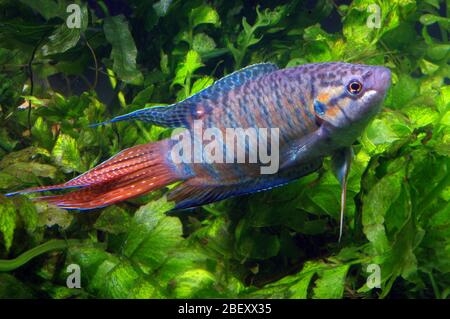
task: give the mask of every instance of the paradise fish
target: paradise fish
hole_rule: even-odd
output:
[[[138,196],[176,182],[182,182],[168,194],[168,199],[176,202],[176,209],[195,207],[234,196],[265,190],[288,183],[320,168],[325,156],[332,156],[333,169],[342,186],[341,201],[341,236],[347,177],[352,156],[351,145],[380,109],[390,83],[390,71],[385,67],[333,62],[304,65],[280,70],[275,64],[266,63],[253,65],[231,74],[217,81],[213,85],[174,105],[147,108],[114,118],[101,124],[132,120],[141,120],[155,125],[172,128],[184,128],[183,133],[194,135],[195,121],[201,121],[203,129],[215,128],[222,132],[229,128],[279,128],[279,141],[269,147],[272,152],[275,144],[279,155],[279,169],[273,174],[261,174],[261,168],[265,165],[259,160],[255,163],[239,163],[236,157],[239,149],[249,156],[253,150],[247,145],[238,146],[229,163],[191,162],[175,162],[172,155],[176,141],[170,138],[126,149],[87,172],[63,184],[25,189],[8,195],[72,188],[81,188],[65,194],[37,198],[67,209],[92,209],[106,206]],[[204,145],[210,141],[199,141]],[[200,154],[194,150],[194,157]]]

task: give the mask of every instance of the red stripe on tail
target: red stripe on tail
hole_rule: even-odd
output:
[[[166,162],[165,155],[168,151],[168,142],[164,141],[140,145],[125,150],[94,168],[74,179],[66,183],[58,185],[34,188],[24,191],[28,192],[75,187],[82,187],[81,189],[61,195],[39,197],[37,200],[43,200],[61,207],[69,209],[91,209],[106,206],[141,195],[160,188],[177,181],[181,179]]]

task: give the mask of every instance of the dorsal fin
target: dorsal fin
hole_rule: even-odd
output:
[[[271,63],[260,63],[248,66],[240,70],[234,72],[222,78],[217,81],[212,85],[204,89],[180,102],[177,104],[196,104],[199,100],[203,99],[207,99],[213,97],[217,94],[228,91],[234,88],[238,87],[242,85],[249,80],[253,80],[263,75],[271,73],[279,69],[275,64]]]
[[[216,96],[242,85],[249,80],[253,80],[263,75],[271,73],[279,69],[277,66],[271,63],[261,63],[249,66],[234,72],[224,77],[217,81],[212,85],[191,96],[180,102],[166,106],[158,106],[141,109],[124,115],[119,116],[107,121],[100,123],[91,125],[91,127],[102,125],[114,122],[132,120],[139,120],[160,126],[173,128],[180,127],[188,127],[191,112],[195,111],[193,105],[198,104],[201,100],[214,98]]]

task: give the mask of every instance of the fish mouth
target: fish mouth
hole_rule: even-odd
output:
[[[388,68],[380,66],[378,66],[372,71],[374,72],[373,81],[371,87],[374,90],[379,94],[381,95],[385,95],[391,83],[391,72]]]

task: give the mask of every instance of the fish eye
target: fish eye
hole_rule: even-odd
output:
[[[350,94],[355,95],[356,95],[361,92],[362,88],[362,84],[359,81],[353,80],[347,85],[347,90]]]

